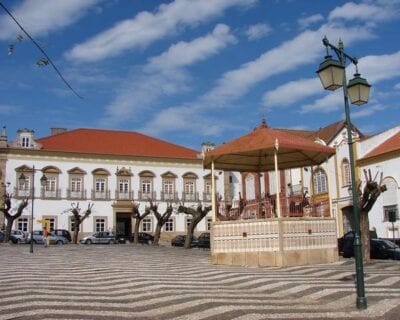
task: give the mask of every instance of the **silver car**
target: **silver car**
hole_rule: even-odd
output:
[[[27,241],[27,236],[25,232],[20,230],[11,230],[11,235],[13,235],[17,242],[18,243],[26,243]]]
[[[85,237],[80,240],[80,243],[87,244],[111,244],[116,243],[116,241],[115,237],[112,233],[108,232],[97,232],[93,234],[93,235]]]
[[[56,235],[53,233],[49,233],[48,238],[49,238],[49,242],[50,246],[52,244],[63,245],[68,243],[68,241],[65,237]],[[43,231],[39,230],[37,231],[33,231],[33,242],[36,244],[44,244],[43,233]],[[27,241],[29,244],[31,240],[31,236],[29,233]]]

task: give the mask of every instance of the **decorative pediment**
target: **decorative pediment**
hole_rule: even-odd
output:
[[[170,171],[168,171],[162,174],[161,175],[162,178],[172,178],[176,179],[177,177],[178,176]]]
[[[80,173],[80,175],[87,174],[86,171],[85,171],[82,169],[78,167],[75,167],[67,171],[68,173],[68,174],[72,175],[70,174],[75,174],[79,175]]]
[[[188,172],[186,173],[181,176],[185,179],[198,179],[198,177],[195,173],[191,172]]]
[[[122,167],[121,169],[117,168],[116,173],[117,176],[133,176],[133,175],[130,168],[128,169],[129,168]]]
[[[203,179],[207,180],[211,180],[212,178],[212,176],[210,172],[209,174],[208,174],[204,176],[203,175]],[[218,177],[219,176],[214,175],[214,179],[216,179],[217,181]]]
[[[110,174],[111,173],[107,170],[103,168],[97,168],[92,171],[92,175],[93,175],[100,176],[98,175],[109,176]]]
[[[20,166],[16,168],[15,169],[16,172],[32,172],[33,170],[33,168],[26,165],[21,165],[23,166]]]
[[[150,177],[154,178],[155,176],[155,174],[151,171],[147,170],[143,170],[145,171],[141,171],[139,174],[139,177]]]
[[[48,166],[44,167],[41,171],[44,173],[53,174],[61,174],[61,170],[58,168],[54,166]]]

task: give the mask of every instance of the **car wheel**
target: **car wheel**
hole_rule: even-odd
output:
[[[89,238],[88,240],[86,240],[85,244],[92,244],[92,242]]]
[[[62,245],[65,243],[61,240],[59,240],[55,243],[58,245]]]

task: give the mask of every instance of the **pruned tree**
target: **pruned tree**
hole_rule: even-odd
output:
[[[158,204],[154,203],[150,199],[150,208],[157,220],[156,229],[155,231],[153,245],[158,245],[161,233],[161,230],[164,225],[169,219],[173,212],[173,208],[171,203],[167,203],[167,206],[165,211],[162,215],[158,210]]]
[[[186,207],[183,202],[180,204],[177,211],[191,216],[191,221],[188,227],[187,233],[186,236],[184,248],[188,250],[191,246],[191,240],[193,236],[194,232],[194,230],[200,221],[207,215],[209,211],[211,211],[212,206],[205,206],[203,209],[203,205],[199,202],[197,207],[196,208],[196,209],[190,207]]]
[[[78,240],[79,230],[80,232],[80,226],[84,220],[90,216],[91,212],[91,210],[94,204],[89,203],[87,208],[82,215],[80,212],[81,212],[81,208],[79,206],[79,202],[75,205],[73,202],[71,205],[71,209],[68,210],[71,211],[71,212],[73,216],[72,217],[74,224],[73,244],[77,244]]]
[[[24,199],[20,202],[15,210],[12,209],[11,204],[12,194],[10,193],[4,193],[3,198],[3,203],[1,207],[0,206],[0,211],[3,212],[4,216],[7,221],[7,223],[4,242],[8,242],[11,232],[14,221],[19,218],[22,214],[24,209],[27,207],[28,203],[28,198]],[[13,211],[15,211],[14,215]],[[33,223],[33,221],[30,222]]]
[[[140,243],[139,242],[139,229],[141,221],[147,216],[151,213],[150,207],[148,206],[146,206],[144,212],[142,213],[140,213],[139,208],[140,204],[135,202],[133,202],[132,216],[135,218],[134,235],[133,243],[136,244]]]
[[[380,174],[380,179],[379,184],[376,180],[378,172],[372,180],[371,170],[364,169],[365,185],[361,193],[361,181],[358,185],[359,195],[360,195],[359,200],[360,224],[360,229],[362,248],[363,257],[364,261],[369,262],[370,260],[370,236],[369,217],[368,215],[381,193],[386,191],[386,185],[383,184],[383,173]]]

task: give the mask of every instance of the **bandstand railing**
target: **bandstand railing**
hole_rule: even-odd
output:
[[[216,217],[217,221],[258,219],[273,218],[277,217],[276,196],[268,196],[260,199],[225,201],[219,201],[217,204],[217,212]],[[301,194],[294,196],[280,196],[281,213],[282,217],[329,217],[330,215],[329,199],[323,199],[323,200],[311,197],[304,198]]]

